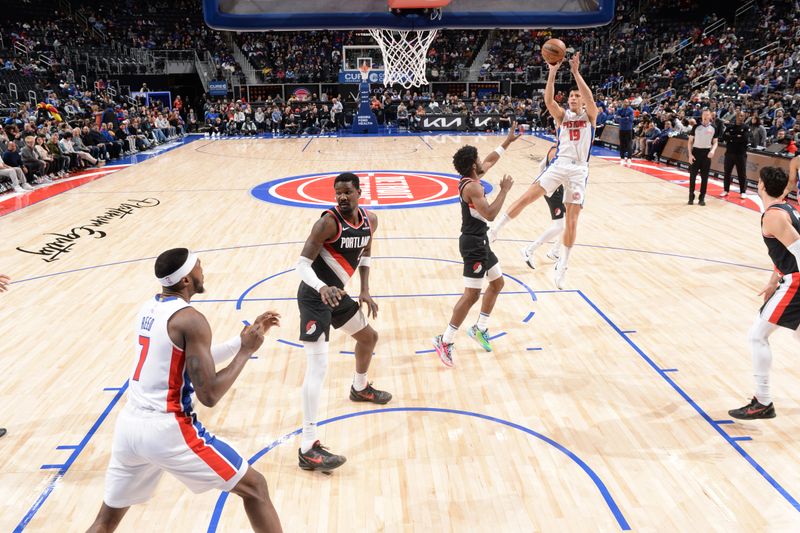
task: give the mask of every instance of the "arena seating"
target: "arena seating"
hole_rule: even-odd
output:
[[[737,108],[761,117],[769,139],[800,139],[797,117],[800,106],[800,10],[792,0],[758,1],[744,15],[724,21],[690,0],[654,0],[638,2],[619,2],[616,20],[609,27],[559,31],[440,31],[428,54],[427,77],[434,82],[467,81],[477,57],[482,57],[478,80],[542,84],[548,70],[539,53],[540,44],[552,35],[566,41],[569,52],[582,51],[585,74],[605,110],[603,120],[611,120],[620,100],[627,97],[634,104],[638,125],[653,121],[660,128],[672,123],[676,132],[685,131],[704,106],[712,107],[722,120],[730,120]],[[216,79],[243,80],[245,70],[255,69],[262,83],[337,83],[343,45],[375,44],[364,32],[342,31],[230,33],[211,30],[202,23],[201,2],[194,0],[147,2],[96,0],[73,0],[56,6],[48,0],[30,0],[22,4],[2,1],[4,34],[0,47],[0,116],[5,120],[16,109],[17,119],[33,117],[40,134],[50,133],[55,127],[36,114],[32,104],[50,101],[68,120],[89,121],[95,110],[114,109],[119,118],[144,118],[155,109],[146,109],[123,93],[117,83],[107,81],[111,73],[144,75],[153,64],[139,60],[148,51],[186,51],[211,60]],[[401,100],[410,112],[410,127],[419,113],[483,113],[520,119],[538,128],[547,126],[541,98],[527,87],[516,97],[497,95],[493,98],[420,91],[415,94],[389,91],[376,106],[382,124],[394,124],[397,107]],[[192,130],[239,134],[242,124],[235,119],[238,111],[251,118],[260,106],[267,116],[277,107],[282,112],[275,134],[333,129],[342,125],[331,113],[332,92],[311,103],[286,102],[271,98],[253,105],[210,98],[190,103],[195,109]],[[189,126],[188,104],[173,122],[179,131]],[[272,131],[269,116],[254,131]],[[220,118],[221,130],[206,122],[207,115]],[[133,150],[145,148],[134,143]]]

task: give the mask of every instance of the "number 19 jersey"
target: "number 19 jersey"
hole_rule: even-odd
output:
[[[577,161],[586,162],[589,160],[591,148],[594,137],[595,129],[586,112],[575,113],[566,108],[563,120],[557,131],[557,151],[554,160],[563,157],[572,159]]]

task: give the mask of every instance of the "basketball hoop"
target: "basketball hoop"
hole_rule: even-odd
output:
[[[371,36],[378,42],[384,58],[384,85],[388,86],[395,83],[402,85],[404,88],[419,87],[428,83],[426,76],[426,58],[429,48],[436,36],[438,29],[412,30],[378,29],[369,29]],[[442,8],[447,6],[451,0],[388,0],[389,9],[396,15],[403,16],[407,14],[420,15],[429,15],[432,20],[441,20],[442,14]]]
[[[409,30],[369,29],[371,36],[379,43],[384,59],[384,85],[388,86],[394,83],[401,84],[404,88],[419,87],[428,83],[426,76],[426,58],[428,50],[437,33],[437,29],[429,30]]]
[[[368,63],[364,62],[358,68],[361,73],[361,77],[363,82],[367,82],[369,79],[369,73],[371,69]]]

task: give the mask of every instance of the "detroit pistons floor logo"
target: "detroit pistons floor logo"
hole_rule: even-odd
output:
[[[458,193],[459,175],[422,171],[388,170],[351,171],[359,176],[361,191],[360,205],[369,209],[399,209],[437,206],[458,202]],[[252,189],[251,194],[259,200],[289,206],[320,209],[334,204],[334,180],[341,171],[285,177],[260,184]],[[481,182],[487,194],[493,189],[487,182]]]

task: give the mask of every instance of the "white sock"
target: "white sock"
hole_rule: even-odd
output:
[[[367,372],[363,373],[363,374],[356,372],[353,379],[353,388],[357,391],[361,391],[365,389],[368,383],[367,378]]]
[[[559,259],[558,268],[559,270],[563,270],[567,268],[567,265],[572,247],[563,246],[561,254]]]
[[[452,324],[448,324],[448,326],[443,335],[443,342],[448,344],[452,344],[454,340],[455,335],[458,329],[458,328],[453,326]]]
[[[301,452],[305,453],[311,448],[317,439],[316,430],[317,416],[322,386],[327,368],[328,344],[323,335],[317,342],[303,342],[307,358],[307,367],[302,388],[303,412],[303,426],[301,444]]]
[[[476,324],[477,328],[484,331],[488,328],[488,324],[490,316],[489,314],[484,314],[486,313],[480,312],[478,320]]]
[[[763,405],[769,405],[772,401],[770,390],[770,371],[772,360],[772,354],[768,339],[769,335],[778,327],[758,316],[748,334],[748,340],[751,348],[754,377],[756,387],[755,398]]]
[[[552,224],[527,248],[531,252],[536,249],[544,243],[558,236],[564,230],[564,220],[562,219],[553,220]]]
[[[505,212],[497,220],[495,224],[492,228],[495,233],[499,232],[511,219]]]

